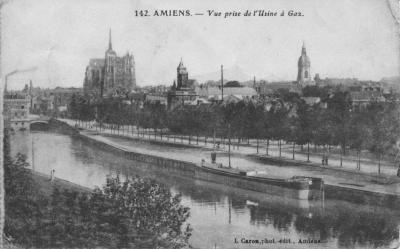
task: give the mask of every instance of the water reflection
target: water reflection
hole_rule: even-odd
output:
[[[331,248],[363,248],[394,247],[398,240],[400,217],[399,211],[383,207],[360,205],[339,201],[325,201],[324,205],[320,202],[312,202],[286,199],[254,192],[242,190],[207,182],[184,178],[162,170],[156,166],[132,161],[120,158],[106,151],[90,146],[79,139],[64,135],[48,132],[28,132],[12,135],[12,153],[20,151],[28,155],[29,160],[34,159],[35,170],[48,174],[52,169],[56,169],[56,176],[88,187],[103,184],[107,174],[119,174],[125,176],[139,175],[153,178],[170,187],[173,192],[182,194],[182,203],[191,208],[191,216],[189,222],[194,229],[191,243],[196,248],[283,248],[288,245],[259,246],[242,244],[234,244],[234,238],[273,238],[277,240],[281,238],[289,238],[296,242],[300,239],[318,239],[322,240],[322,245],[307,245],[297,244],[296,248],[322,247]]]

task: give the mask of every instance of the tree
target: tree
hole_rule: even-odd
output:
[[[249,102],[246,107],[247,111],[244,119],[245,123],[245,130],[247,137],[254,139],[256,139],[257,145],[257,153],[259,153],[259,139],[262,138],[263,132],[264,121],[263,114],[263,107],[252,102]]]
[[[78,98],[76,94],[74,93],[71,98],[70,102],[68,106],[68,111],[70,115],[71,118],[73,119],[77,119],[78,117],[78,107],[77,98]]]
[[[313,132],[317,126],[317,123],[315,119],[315,113],[317,112],[318,106],[308,106],[303,100],[299,105],[297,110],[298,120],[297,124],[298,124],[296,131],[297,133],[296,138],[296,142],[297,144],[302,145],[307,144],[307,161],[309,161],[309,157],[310,153],[309,146],[312,141],[313,141],[313,137],[314,133]]]
[[[381,160],[383,156],[391,151],[397,140],[399,135],[398,122],[397,117],[398,115],[396,106],[394,102],[385,103],[377,102],[371,102],[368,106],[364,114],[367,117],[366,120],[369,129],[368,136],[366,136],[366,146],[371,152],[375,154],[378,160],[378,173],[382,172],[381,171]]]
[[[334,144],[340,144],[341,148],[341,154],[345,155],[346,151],[347,139],[349,135],[350,113],[352,108],[351,103],[350,96],[348,92],[343,92],[339,91],[334,94],[332,98],[328,99],[328,113],[332,126],[332,138],[334,138],[331,143]]]
[[[226,83],[225,82],[224,87],[242,87],[238,81],[230,81]]]
[[[360,170],[361,168],[360,160],[360,156],[361,150],[366,147],[365,146],[367,142],[367,137],[370,137],[369,133],[370,131],[366,122],[366,116],[364,112],[352,112],[351,121],[349,127],[349,141],[348,143],[350,147],[350,149],[353,149],[357,151],[357,169]]]
[[[305,86],[302,90],[303,96],[308,97],[318,97],[322,100],[328,99],[329,94],[329,90],[328,87],[324,87],[314,86],[308,85],[310,86]]]
[[[282,104],[280,106],[276,106],[270,109],[269,114],[270,120],[270,134],[272,134],[272,138],[276,140],[278,140],[279,152],[279,156],[281,156],[281,152],[282,148],[281,140],[285,138],[287,134],[287,130],[288,126],[286,125],[287,123],[288,111]]]

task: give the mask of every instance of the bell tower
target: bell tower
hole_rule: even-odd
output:
[[[308,56],[307,55],[305,43],[303,42],[302,50],[301,51],[301,55],[298,60],[298,68],[297,83],[299,83],[301,85],[308,85],[311,83],[312,85],[312,79],[310,69],[310,60]]]
[[[186,68],[183,64],[182,57],[181,60],[177,68],[177,89],[179,90],[182,88],[188,88],[188,73]]]

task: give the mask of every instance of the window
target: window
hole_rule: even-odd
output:
[[[21,106],[21,109],[24,109],[24,106]]]
[[[308,71],[305,71],[305,78],[308,78]]]

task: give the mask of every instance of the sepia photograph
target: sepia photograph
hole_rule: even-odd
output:
[[[400,2],[395,0],[203,0],[148,0],[0,0],[0,162],[0,247],[7,249],[38,248],[231,249],[400,249]]]

